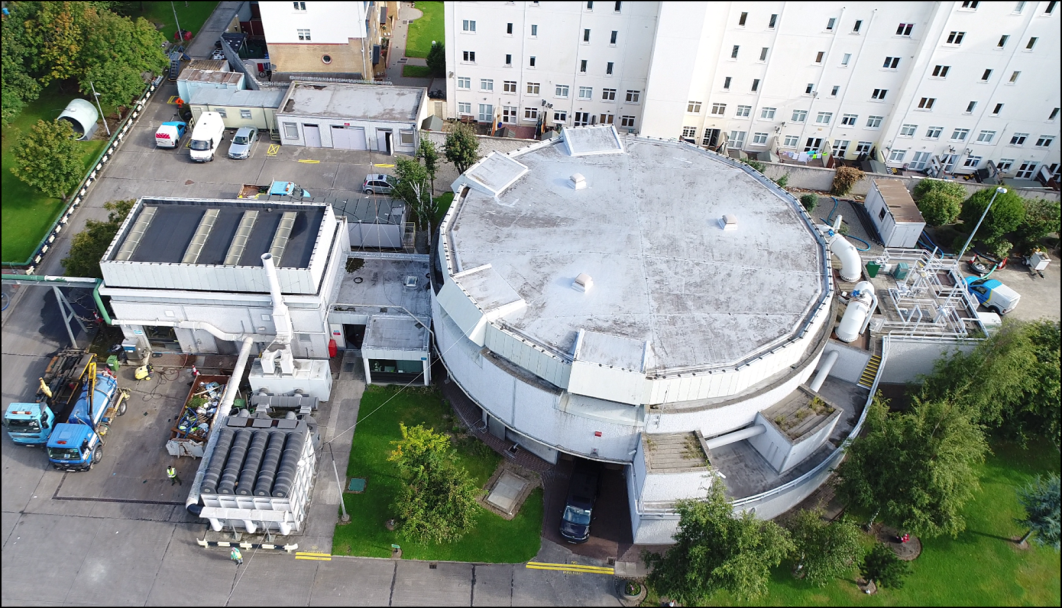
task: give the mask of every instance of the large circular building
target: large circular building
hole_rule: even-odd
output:
[[[834,432],[841,411],[816,399],[806,385],[830,336],[833,289],[829,253],[821,231],[793,198],[743,164],[682,143],[619,136],[613,126],[566,129],[559,140],[537,144],[507,155],[491,154],[454,182],[455,199],[441,226],[432,306],[437,347],[452,379],[482,410],[488,428],[552,462],[562,453],[626,465],[634,542],[667,542],[674,529],[674,500],[703,495],[708,471],[723,473],[731,498],[753,497],[791,482]],[[763,504],[761,515],[777,515]]]

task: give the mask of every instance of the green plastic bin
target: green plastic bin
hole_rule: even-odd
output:
[[[106,363],[107,367],[114,373],[117,374],[120,366],[118,358],[116,355],[112,355],[107,358]]]
[[[875,278],[882,267],[881,264],[872,261],[866,264],[866,268],[869,278]]]

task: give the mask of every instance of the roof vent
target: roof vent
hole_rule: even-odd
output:
[[[737,230],[738,225],[736,216],[731,214],[725,214],[719,219],[720,226],[722,230],[727,231]]]
[[[411,275],[407,275],[404,280],[404,284],[406,288],[415,288],[418,281],[418,277]]]
[[[577,173],[570,176],[570,181],[573,189],[578,190],[585,189],[587,184],[585,179],[583,175]]]
[[[593,279],[587,273],[580,273],[574,280],[572,285],[573,289],[583,292],[587,292],[593,287]]]

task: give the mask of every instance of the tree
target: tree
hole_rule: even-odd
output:
[[[100,261],[134,204],[135,199],[106,202],[104,207],[110,211],[107,221],[87,220],[85,228],[74,237],[67,257],[62,260],[66,276],[77,277],[102,278]]]
[[[438,168],[439,154],[434,142],[426,138],[422,138],[416,154],[416,158],[424,160],[424,167],[429,179],[431,187],[431,193],[434,197],[434,181]]]
[[[82,93],[90,96],[94,85],[102,104],[117,107],[126,106],[145,89],[144,75],[160,74],[170,64],[166,55],[162,50],[163,36],[150,22],[142,18],[133,21],[109,11],[101,11],[91,19],[87,37],[83,46],[81,59],[82,69],[80,88]]]
[[[29,133],[22,136],[16,145],[15,154],[15,163],[11,170],[14,175],[24,182],[51,197],[62,197],[77,185],[84,171],[84,167],[79,147],[76,141],[72,127],[68,121],[49,121],[39,120]]]
[[[79,76],[82,71],[81,58],[82,46],[87,34],[86,27],[89,21],[95,19],[96,9],[90,2],[41,2],[34,19],[26,22],[27,35],[34,49],[34,66],[41,77],[41,85],[46,86],[55,79],[60,81]]]
[[[854,167],[843,166],[836,169],[831,192],[837,196],[845,196],[854,188],[855,184],[862,180],[865,176],[864,172]]]
[[[958,183],[947,181],[931,179],[923,179],[914,188],[913,197],[927,224],[934,226],[939,226],[953,223],[958,217],[962,207],[962,203],[967,195],[965,188]]]
[[[979,478],[973,466],[983,461],[987,446],[981,426],[974,420],[977,414],[947,399],[924,401],[915,396],[908,412],[890,412],[886,402],[876,396],[867,414],[862,434],[848,446],[846,458],[837,470],[838,479],[837,493],[844,500],[860,508],[880,514],[899,527],[927,537],[948,534],[954,537],[966,527],[962,509],[979,487]]]
[[[1018,544],[1024,544],[1035,532],[1037,544],[1053,547],[1056,551],[1060,551],[1060,477],[1056,474],[1052,474],[1045,480],[1039,476],[1023,488],[1018,489],[1018,497],[1025,511],[1025,516],[1017,521],[1027,527],[1027,531],[1020,540]]]
[[[454,165],[459,174],[463,174],[470,167],[478,161],[478,153],[479,141],[471,127],[464,124],[457,124],[452,132],[448,133],[444,146],[444,154],[446,159]]]
[[[898,558],[894,552],[888,545],[881,543],[876,543],[872,549],[865,555],[860,568],[861,576],[868,582],[874,582],[878,587],[902,588],[905,579],[911,572],[911,567],[909,563]]]
[[[394,191],[397,196],[407,202],[416,214],[420,228],[430,228],[434,217],[436,204],[431,194],[428,181],[428,174],[424,166],[414,159],[399,158],[396,162],[395,172],[398,179],[398,183]]]
[[[41,90],[41,86],[31,73],[35,53],[25,25],[33,16],[38,7],[36,3],[18,2],[10,4],[11,15],[2,20],[2,45],[3,51],[0,57],[2,64],[2,109],[0,119],[5,127],[28,104],[37,99]]]
[[[440,78],[445,77],[446,71],[444,44],[440,43],[435,43],[429,51],[426,60],[430,75],[434,78]]]
[[[995,193],[995,201],[977,232],[977,237],[983,242],[991,242],[1014,230],[1023,222],[1025,215],[1025,207],[1021,198],[1010,190],[997,195],[995,189],[988,188],[979,191],[971,196],[964,202],[959,216],[963,223],[963,230],[968,233],[972,231]]]
[[[800,201],[802,205],[809,214],[815,209],[818,203],[818,196],[813,194],[805,194],[800,197]]]
[[[454,542],[463,537],[474,525],[477,504],[476,500],[477,488],[465,469],[455,463],[456,455],[448,437],[420,425],[408,427],[400,423],[402,440],[391,442],[395,447],[388,459],[397,464],[402,482],[402,486],[392,507],[396,511],[400,534],[404,537],[422,543]]]
[[[661,594],[688,605],[704,605],[709,597],[719,590],[726,590],[742,598],[754,598],[765,593],[771,570],[794,549],[787,531],[773,522],[758,520],[748,512],[735,516],[732,505],[726,500],[721,481],[715,481],[709,490],[707,500],[683,500],[676,505],[681,518],[675,536],[676,544],[663,555],[644,553],[643,558],[651,569],[647,582]]]
[[[1050,234],[1059,232],[1062,224],[1062,214],[1059,202],[1042,199],[1023,199],[1026,211],[1025,218],[1017,230],[1017,241],[1025,254],[1038,246],[1041,239]]]
[[[793,557],[796,562],[794,569],[794,576],[801,577],[818,586],[824,586],[832,579],[844,575],[861,556],[860,532],[857,526],[846,518],[834,523],[824,520],[822,509],[797,511],[790,525],[790,531],[795,547]]]

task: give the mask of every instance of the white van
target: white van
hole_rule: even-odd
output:
[[[193,129],[190,147],[190,153],[192,161],[201,162],[212,161],[217,150],[221,143],[225,127],[222,117],[216,112],[204,112],[197,121]]]

